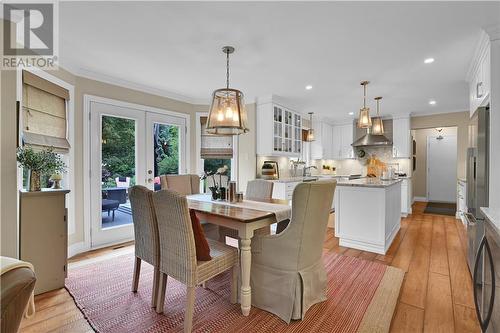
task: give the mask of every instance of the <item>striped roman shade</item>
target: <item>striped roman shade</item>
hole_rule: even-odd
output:
[[[206,125],[207,117],[201,117],[201,159],[229,159],[233,158],[233,136],[221,136],[210,134],[206,131]]]
[[[55,151],[63,153],[69,151],[70,146],[67,137],[67,109],[66,105],[69,98],[69,91],[34,74],[23,70],[23,97],[22,102],[23,138],[24,144],[37,148],[54,147]]]

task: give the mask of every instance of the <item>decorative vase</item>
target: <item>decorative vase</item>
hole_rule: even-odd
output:
[[[51,179],[53,183],[51,187],[53,189],[59,189],[63,188],[61,186],[62,177],[63,178],[61,174],[56,174],[58,173],[51,175],[50,181]]]
[[[218,200],[219,198],[219,192],[217,187],[209,187],[210,192],[211,190],[212,197],[211,195],[212,199],[213,200]]]
[[[29,191],[41,191],[41,175],[40,171],[32,170],[30,170],[29,183]]]

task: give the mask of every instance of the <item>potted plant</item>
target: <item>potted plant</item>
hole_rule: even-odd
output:
[[[29,191],[41,191],[41,175],[46,174],[48,175],[59,174],[66,171],[66,166],[59,155],[54,152],[52,147],[41,151],[36,151],[29,147],[19,147],[17,151],[17,160],[20,166],[29,170],[28,187]]]

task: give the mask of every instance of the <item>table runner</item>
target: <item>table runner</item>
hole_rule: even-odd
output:
[[[279,222],[291,218],[291,206],[282,204],[271,203],[248,200],[245,199],[243,202],[236,202],[232,203],[227,201],[213,201],[210,194],[196,194],[194,195],[188,195],[186,199],[193,199],[197,201],[236,207],[257,210],[266,212],[270,212],[274,213],[276,217],[276,221]]]

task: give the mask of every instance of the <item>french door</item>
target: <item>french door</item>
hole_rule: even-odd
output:
[[[91,248],[132,240],[134,236],[132,214],[128,194],[129,188],[135,185],[142,185],[157,191],[160,187],[159,176],[165,174],[180,174],[186,172],[186,118],[179,117],[138,109],[98,102],[91,102],[90,108],[91,120],[91,148],[90,155],[91,173],[90,177],[91,187]]]

